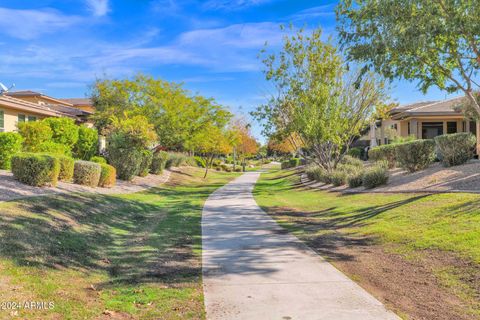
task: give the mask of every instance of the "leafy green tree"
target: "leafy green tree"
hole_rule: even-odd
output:
[[[318,29],[309,34],[301,30],[290,36],[285,36],[283,47],[279,52],[268,54],[264,50],[265,77],[275,85],[276,93],[267,104],[260,107],[252,114],[264,124],[264,133],[285,139],[289,137],[298,137],[298,144],[309,151],[302,156],[308,157],[324,169],[332,171],[344,156],[353,140],[368,123],[375,111],[375,106],[386,98],[383,83],[370,73],[359,79],[357,72],[349,71],[336,47],[329,43],[321,40],[322,32]]]
[[[480,111],[479,99],[475,92],[479,90],[478,74],[480,63],[480,6],[478,1],[452,0],[356,0],[342,0],[337,8],[338,27],[340,42],[346,49],[348,59],[363,64],[365,70],[374,70],[391,80],[401,78],[419,82],[420,89],[425,93],[432,85],[451,93],[461,90],[469,100],[468,106],[478,118]]]
[[[84,160],[88,160],[96,154],[98,149],[98,131],[94,128],[89,128],[85,126],[79,126],[79,137],[77,143],[75,144],[73,152],[75,157]]]

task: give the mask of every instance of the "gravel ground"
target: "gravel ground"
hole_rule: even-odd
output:
[[[410,173],[398,168],[389,171],[390,178],[387,185],[370,190],[365,190],[363,187],[351,189],[345,186],[339,187],[334,187],[320,183],[313,182],[308,180],[305,175],[302,175],[302,183],[309,188],[343,192],[361,192],[365,191],[372,192],[463,192],[469,192],[480,193],[480,160],[472,160],[466,164],[447,168],[438,163],[434,163],[427,169],[414,173]]]
[[[38,196],[77,192],[83,193],[114,194],[118,194],[133,193],[145,190],[167,182],[172,171],[166,170],[160,175],[149,175],[145,177],[135,177],[132,182],[117,180],[116,186],[112,188],[95,188],[73,184],[74,183],[59,182],[57,187],[34,187],[26,185],[15,180],[10,172],[4,170],[0,170],[0,201],[5,201],[17,199],[25,197]]]

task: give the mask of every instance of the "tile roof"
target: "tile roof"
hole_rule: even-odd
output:
[[[0,104],[4,103],[6,106],[17,109],[30,111],[37,112],[41,114],[52,116],[72,116],[72,115],[50,107],[49,105],[41,105],[12,97],[2,94],[0,97]]]
[[[465,96],[460,96],[448,100],[432,101],[421,102],[403,106],[392,109],[391,115],[396,118],[404,116],[427,115],[444,115],[461,114],[462,112],[458,108],[465,104],[466,100]]]
[[[94,104],[90,98],[67,98],[63,99],[63,98],[59,100],[61,100],[73,105],[87,105],[89,106]]]

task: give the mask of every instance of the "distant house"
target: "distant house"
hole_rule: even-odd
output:
[[[421,102],[398,107],[391,110],[388,119],[382,120],[375,131],[371,130],[369,134],[370,140],[376,144],[386,144],[395,136],[405,137],[412,136],[421,139],[432,139],[438,135],[455,133],[460,132],[470,132],[477,137],[477,149],[480,150],[480,136],[480,123],[466,119],[461,109],[462,105],[466,104],[466,99],[464,96],[446,100]]]
[[[0,132],[16,131],[18,122],[34,121],[48,117],[68,117],[73,119],[78,123],[88,123],[88,118],[93,112],[77,108],[71,103],[61,100],[33,91],[19,91],[15,92],[7,92],[0,95]]]

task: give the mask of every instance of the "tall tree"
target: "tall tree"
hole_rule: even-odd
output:
[[[364,64],[364,70],[374,70],[389,79],[401,78],[418,81],[420,89],[426,92],[432,85],[451,93],[458,91],[464,92],[469,102],[465,105],[474,111],[477,117],[480,113],[479,99],[476,93],[479,89],[478,74],[480,66],[480,7],[479,1],[465,0],[342,0],[337,8],[338,29],[341,44],[346,50],[348,59]]]
[[[236,134],[237,139],[236,141],[235,148],[242,166],[242,170],[245,172],[247,158],[253,156],[258,152],[259,148],[259,144],[256,140],[252,135],[250,129],[250,125],[246,123],[243,119],[236,119],[233,125],[233,129]]]
[[[349,146],[367,124],[375,110],[375,106],[386,98],[383,83],[371,74],[359,79],[358,73],[347,70],[341,55],[331,43],[322,41],[322,31],[318,29],[309,34],[300,29],[296,34],[284,36],[283,48],[278,52],[265,55],[264,60],[266,78],[274,84],[277,92],[266,105],[261,106],[252,114],[264,124],[264,133],[285,138],[292,136],[298,137],[301,145],[310,152],[303,155],[329,171],[334,169],[348,150]]]

